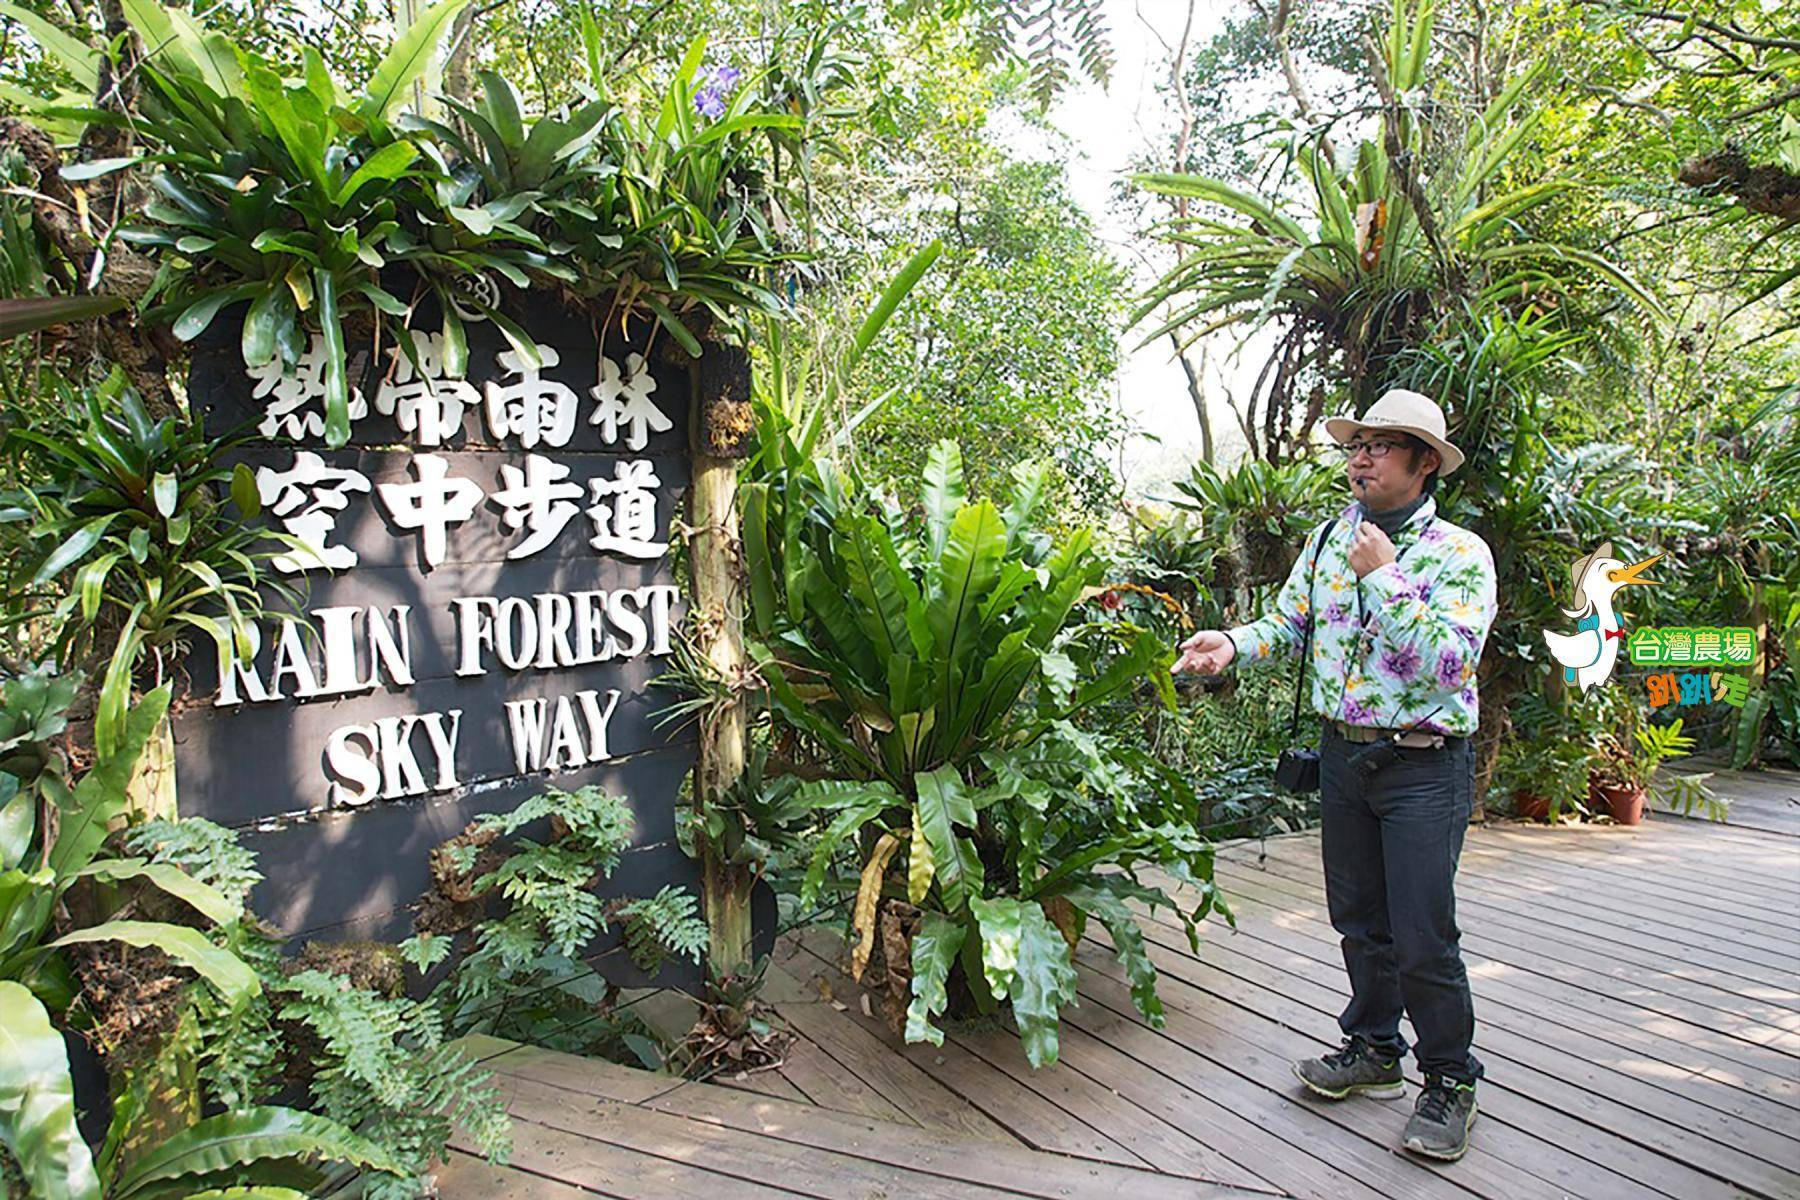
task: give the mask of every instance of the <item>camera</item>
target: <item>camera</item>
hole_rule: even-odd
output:
[[[1274,780],[1277,785],[1294,794],[1305,794],[1318,791],[1320,787],[1320,754],[1316,749],[1304,748],[1291,748],[1281,752],[1274,774]]]

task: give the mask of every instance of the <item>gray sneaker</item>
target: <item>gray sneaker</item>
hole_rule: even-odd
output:
[[[1467,1148],[1468,1132],[1478,1112],[1474,1085],[1459,1083],[1439,1076],[1427,1076],[1425,1086],[1403,1134],[1402,1143],[1407,1150],[1439,1160],[1454,1161],[1462,1157]]]
[[[1358,1038],[1350,1038],[1337,1050],[1321,1057],[1302,1060],[1293,1065],[1294,1074],[1313,1092],[1328,1099],[1341,1100],[1355,1092],[1379,1099],[1397,1099],[1403,1097],[1405,1089],[1399,1057],[1384,1060],[1365,1042]]]

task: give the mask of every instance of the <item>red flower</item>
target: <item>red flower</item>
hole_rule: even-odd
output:
[[[1107,589],[1100,597],[1101,606],[1108,611],[1117,611],[1122,607],[1123,601],[1118,591],[1113,589]]]

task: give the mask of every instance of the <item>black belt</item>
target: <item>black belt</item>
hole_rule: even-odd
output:
[[[1360,743],[1370,743],[1385,739],[1392,739],[1397,745],[1414,748],[1458,748],[1466,740],[1466,736],[1441,734],[1422,730],[1407,732],[1401,730],[1354,725],[1328,718],[1327,723],[1335,729],[1343,740]]]

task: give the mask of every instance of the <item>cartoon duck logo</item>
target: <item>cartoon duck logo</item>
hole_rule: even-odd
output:
[[[1546,630],[1542,633],[1553,657],[1564,667],[1564,680],[1577,684],[1583,693],[1609,680],[1625,637],[1613,607],[1614,595],[1628,585],[1654,585],[1661,581],[1641,576],[1641,572],[1662,558],[1663,553],[1629,565],[1614,556],[1610,540],[1572,565],[1575,606],[1562,610],[1566,616],[1576,619],[1575,633],[1567,634]]]

